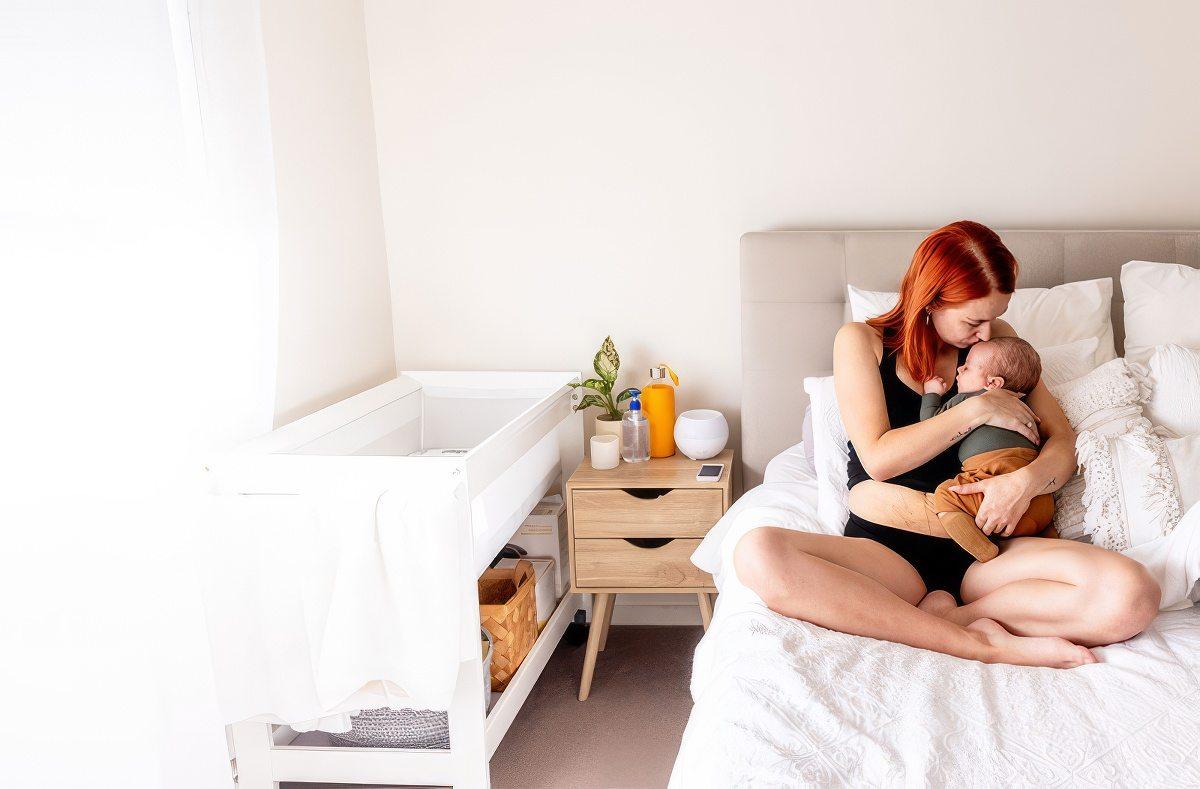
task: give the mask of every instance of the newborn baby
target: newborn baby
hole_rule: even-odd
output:
[[[1027,465],[1037,457],[1037,447],[1019,433],[985,424],[974,429],[959,443],[958,456],[962,464],[962,472],[952,479],[944,482],[929,496],[931,505],[948,535],[960,546],[982,563],[998,555],[998,547],[976,526],[975,517],[983,500],[983,494],[962,494],[951,492],[949,488],[1012,472]],[[1041,363],[1037,352],[1026,341],[1013,337],[1002,337],[974,344],[957,372],[959,394],[942,403],[942,397],[949,386],[939,377],[925,382],[920,414],[922,421],[992,389],[1001,388],[1027,394],[1036,386],[1041,374]],[[1053,498],[1049,493],[1034,497],[1014,532],[1037,533],[1050,525],[1054,512]]]

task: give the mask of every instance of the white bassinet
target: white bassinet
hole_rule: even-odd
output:
[[[582,459],[583,426],[571,406],[573,372],[403,372],[398,378],[251,441],[212,467],[214,512],[209,521],[206,593],[222,710],[234,725],[242,787],[285,780],[433,783],[485,783],[487,762],[579,604],[579,595],[565,596],[529,656],[484,720],[476,580],[542,497],[569,475]],[[450,709],[450,752],[300,748],[280,744],[276,724],[344,732],[351,711],[380,706]]]

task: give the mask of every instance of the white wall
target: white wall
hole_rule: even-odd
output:
[[[275,425],[283,424],[390,379],[396,375],[370,86],[361,0],[262,0],[262,26],[268,73],[280,233],[279,290],[279,350]]]
[[[668,361],[680,372],[682,407],[715,406],[733,417],[739,402],[738,237],[761,229],[934,227],[964,217],[1003,227],[1163,228],[1200,226],[1200,6],[1186,3],[795,2],[509,3],[366,0],[366,15],[398,364],[403,367],[586,369],[600,339],[611,332],[625,361],[621,385],[640,385],[651,362]]]

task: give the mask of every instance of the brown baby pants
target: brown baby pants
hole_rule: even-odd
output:
[[[963,463],[961,472],[955,477],[942,483],[930,496],[932,507],[935,512],[948,512],[961,511],[975,518],[983,499],[983,494],[963,494],[951,492],[949,487],[974,482],[1008,473],[1026,466],[1038,456],[1037,450],[1029,448],[1005,448],[982,453],[968,458]],[[1033,497],[1026,512],[1013,531],[1012,536],[1026,536],[1039,535],[1049,537],[1058,537],[1051,524],[1055,510],[1053,496],[1048,493]]]

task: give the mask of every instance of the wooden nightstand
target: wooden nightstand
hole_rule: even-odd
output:
[[[578,700],[587,699],[598,653],[604,650],[616,594],[679,593],[696,594],[706,630],[712,614],[713,579],[690,562],[691,554],[732,503],[733,449],[705,461],[692,461],[678,451],[674,456],[633,464],[622,462],[615,470],[595,471],[586,458],[565,485],[572,591],[593,594],[593,621],[588,641]],[[697,482],[696,476],[702,463],[724,463],[725,469],[719,482]]]

